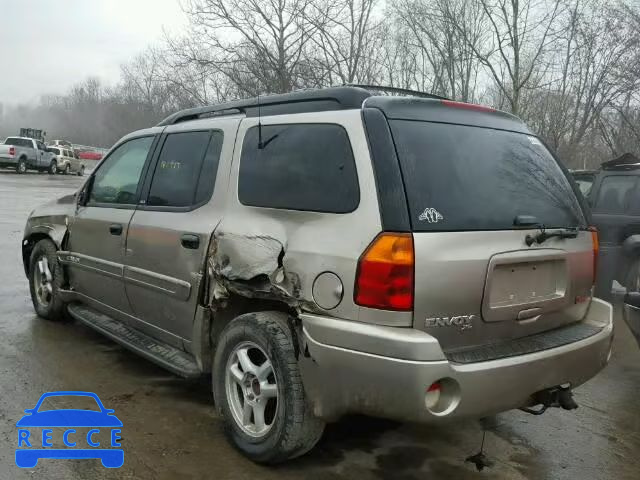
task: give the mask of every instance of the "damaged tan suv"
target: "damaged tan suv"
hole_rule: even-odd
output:
[[[22,252],[35,309],[39,316],[56,321],[68,315],[181,376],[194,377],[211,373],[215,403],[225,420],[230,440],[254,461],[274,463],[306,453],[319,440],[325,423],[352,411],[407,421],[438,422],[461,417],[480,417],[515,408],[538,414],[549,407],[576,408],[571,391],[603,369],[611,352],[612,308],[592,295],[598,244],[574,184],[542,143],[518,118],[500,111],[430,96],[376,95],[364,88],[338,87],[251,99],[177,112],[155,127],[133,133],[119,140],[77,193],[36,209],[27,221]]]

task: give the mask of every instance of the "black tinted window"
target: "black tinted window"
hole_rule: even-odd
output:
[[[603,179],[600,187],[597,200],[594,207],[594,211],[599,213],[620,214],[624,213],[632,206],[635,195],[635,188],[637,181],[637,176],[617,176],[609,176]]]
[[[345,213],[353,211],[359,203],[359,189],[355,164],[348,136],[343,127],[327,124],[298,124],[290,125],[262,126],[262,139],[265,148],[258,149],[258,127],[253,127],[248,130],[244,140],[240,166],[238,192],[239,200],[246,205],[285,209]]]
[[[570,183],[554,159],[538,139],[524,134],[492,129],[458,125],[395,120],[391,124],[407,192],[413,228],[417,231],[503,230],[513,228],[515,217],[521,215],[532,216],[547,227],[585,227],[585,220]]]
[[[156,166],[147,202],[148,206],[188,206],[205,201],[210,197],[213,190],[222,141],[222,136],[220,132],[200,131],[194,132],[175,133],[168,135],[165,141]]]
[[[153,141],[153,137],[143,137],[128,141],[115,149],[100,167],[95,175],[92,188],[89,197],[89,203],[96,203],[135,204],[137,189],[143,167]]]
[[[49,147],[49,151],[57,155],[60,155],[60,149],[52,147]]]

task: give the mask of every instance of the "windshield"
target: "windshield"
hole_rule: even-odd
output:
[[[501,130],[452,124],[401,120],[394,120],[390,122],[400,161],[414,231],[442,231],[505,230],[514,228],[514,219],[518,216],[530,216],[547,228],[566,227],[586,227],[584,216],[570,183],[552,156],[537,138],[525,134]]]

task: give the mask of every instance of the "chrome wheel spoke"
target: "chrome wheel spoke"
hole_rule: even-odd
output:
[[[243,371],[246,373],[250,373],[255,374],[257,368],[255,364],[250,360],[248,353],[248,348],[237,350],[236,354]]]
[[[264,430],[267,426],[265,422],[265,415],[264,417],[265,409],[265,403],[261,402],[257,402],[253,407],[254,424],[257,432]]]
[[[261,384],[261,394],[265,399],[272,398],[276,398],[277,396],[277,385],[265,382],[265,383]]]
[[[265,361],[261,366],[257,367],[255,374],[259,381],[262,382],[266,380],[271,373],[272,373],[273,369],[271,362],[269,360],[265,360]]]
[[[244,400],[244,404],[242,412],[242,424],[245,426],[250,426],[251,424],[251,418],[253,411],[253,409],[251,405],[247,402],[246,397]]]
[[[230,368],[230,372],[231,376],[238,384],[242,384],[244,377],[244,376],[243,372],[239,369],[237,364],[232,364]]]

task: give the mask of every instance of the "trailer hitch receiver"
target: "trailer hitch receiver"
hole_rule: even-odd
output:
[[[556,386],[538,392],[533,395],[533,405],[539,405],[541,406],[537,409],[526,407],[521,408],[522,411],[535,415],[542,415],[548,408],[553,407],[561,408],[565,410],[573,410],[578,408],[578,405],[573,398],[573,394],[570,386],[565,387],[561,386]]]

